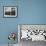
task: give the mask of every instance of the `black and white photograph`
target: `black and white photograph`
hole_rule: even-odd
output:
[[[46,25],[33,24],[19,24],[18,27],[18,41],[20,44],[20,46],[31,46],[33,43],[33,46],[34,46],[34,44],[38,45],[36,44],[40,45],[44,43],[42,42],[46,42]]]
[[[13,6],[9,7],[10,6],[5,6],[4,9],[4,17],[16,17],[17,15],[17,7]]]

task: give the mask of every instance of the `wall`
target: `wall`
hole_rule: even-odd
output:
[[[8,37],[9,32],[12,32],[10,31],[15,32],[16,32],[17,35],[18,30],[17,29],[17,25],[20,24],[46,24],[46,0],[0,0],[0,44],[7,44],[8,42],[7,35]],[[3,6],[17,6],[18,8],[18,16],[15,18],[3,18]],[[18,42],[16,39],[16,44]]]
[[[20,0],[19,3],[20,1],[19,5],[19,9],[20,13],[19,11],[19,19],[20,17],[19,21],[20,19],[19,23],[24,24],[46,24],[46,20],[45,22],[46,16],[46,0]]]
[[[18,34],[17,31],[18,33],[17,28],[18,19],[16,18],[3,18],[3,6],[17,6],[17,0],[0,0],[0,44],[7,44],[9,42],[8,37],[9,33],[12,32],[16,32],[16,36]],[[18,39],[17,37],[15,43],[19,43],[18,42],[17,38]]]

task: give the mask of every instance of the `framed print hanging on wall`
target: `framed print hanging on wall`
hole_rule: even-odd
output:
[[[17,15],[17,7],[13,6],[4,6],[4,10],[3,8],[4,12],[4,17],[16,17]]]

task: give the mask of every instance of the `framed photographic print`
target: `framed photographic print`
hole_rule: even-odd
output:
[[[17,7],[13,6],[4,6],[4,17],[16,17],[17,15]]]
[[[18,27],[18,42],[19,42],[23,43],[24,41],[25,40],[38,41],[46,41],[46,24],[19,24]],[[23,42],[21,42],[22,40]]]

